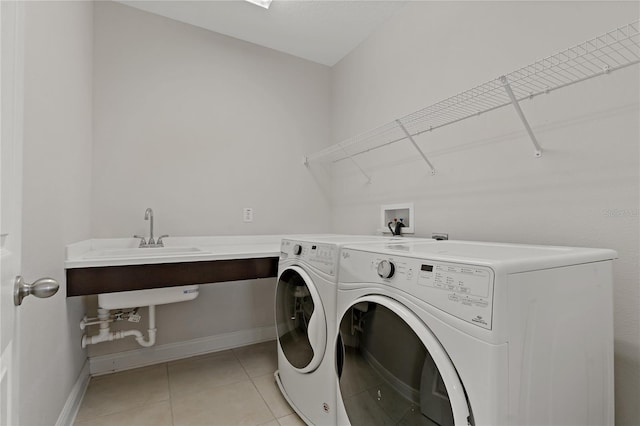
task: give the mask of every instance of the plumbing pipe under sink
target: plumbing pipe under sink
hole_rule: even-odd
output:
[[[155,309],[157,305],[192,300],[199,295],[199,285],[181,286],[108,293],[98,294],[98,317],[90,319],[85,317],[80,323],[80,327],[83,331],[88,325],[99,325],[99,334],[92,336],[82,335],[82,346],[84,349],[87,345],[116,340],[131,336],[135,337],[137,343],[144,347],[154,346],[156,340]],[[110,324],[113,320],[109,310],[120,309],[149,305],[149,320],[148,339],[145,339],[141,331],[137,330],[115,331],[110,331]]]
[[[98,322],[100,325],[99,334],[92,336],[83,335],[82,340],[82,347],[84,348],[88,345],[108,341],[118,340],[130,336],[134,336],[138,344],[144,347],[149,347],[154,345],[156,341],[156,334],[157,330],[155,324],[155,305],[149,305],[149,320],[148,339],[145,339],[141,331],[137,330],[115,331],[110,331],[110,323],[111,321],[109,309],[98,308]],[[85,325],[84,318],[80,326],[83,330]]]
[[[98,317],[90,320],[85,317],[80,323],[80,328],[84,330],[87,325],[99,325],[99,334],[92,336],[84,335],[82,339],[82,347],[93,344],[121,339],[133,335],[138,343],[145,348],[155,345],[157,331],[155,323],[155,311],[156,305],[192,300],[199,296],[199,285],[184,286],[171,287],[143,290],[138,290],[98,294]],[[111,317],[110,310],[117,309],[123,309],[149,305],[149,320],[148,339],[145,339],[141,331],[137,330],[115,331],[110,330]]]

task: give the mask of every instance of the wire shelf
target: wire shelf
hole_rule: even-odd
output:
[[[409,138],[419,150],[412,137],[512,104],[516,108],[536,148],[536,155],[540,156],[541,150],[518,104],[520,100],[528,99],[636,64],[640,63],[640,21],[635,21],[629,24],[586,41],[512,72],[455,95],[389,123],[343,141],[311,155],[305,158],[305,163],[318,161],[325,162],[336,162],[395,143]],[[424,154],[420,152],[427,162],[431,166]]]

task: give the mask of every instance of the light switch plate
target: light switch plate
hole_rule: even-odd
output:
[[[243,222],[247,223],[252,222],[253,222],[253,209],[251,208],[244,208],[243,211]]]

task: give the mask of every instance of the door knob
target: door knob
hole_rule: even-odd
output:
[[[14,285],[14,305],[17,306],[21,305],[23,299],[29,295],[33,295],[39,298],[47,298],[53,296],[59,290],[59,284],[54,278],[42,278],[31,284],[25,282],[23,276],[17,276]]]

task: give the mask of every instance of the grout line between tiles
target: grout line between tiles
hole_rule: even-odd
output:
[[[165,366],[167,377],[168,384],[169,400],[171,416],[171,425],[175,426],[175,421],[173,403],[173,399],[171,389],[171,379],[169,371],[169,363],[167,362],[166,361]]]
[[[277,423],[277,418],[273,412],[271,408],[260,391],[256,385],[254,381],[254,379],[249,373],[235,351],[232,349],[231,351],[238,362],[249,379],[252,385],[260,397],[271,414],[273,418]]]
[[[171,407],[171,395],[169,391],[167,399],[162,399],[155,401],[151,401],[141,402],[133,406],[111,412],[107,412],[99,415],[95,414],[91,414],[91,418],[103,418],[109,416],[116,415],[129,410],[138,409],[149,405],[158,404],[162,402],[169,401]],[[110,378],[113,379],[116,375],[123,376],[127,376],[136,372],[136,371],[149,368],[149,366],[145,366],[123,372],[119,372],[103,375],[96,377],[90,377],[89,384],[94,383],[98,383],[97,387],[101,382]],[[85,394],[79,408],[80,410],[85,403],[85,402],[89,393],[96,393],[95,386],[90,390],[88,385],[87,391]],[[161,363],[165,365],[166,378],[168,391],[169,389],[169,377],[167,367],[167,363]],[[82,423],[90,422],[90,418],[79,421]],[[162,364],[157,364],[153,367],[158,367]],[[73,423],[77,423],[77,416]],[[172,415],[172,425],[173,423],[173,413]]]
[[[250,377],[252,384],[256,390],[258,394],[263,401],[275,420],[277,421],[277,417],[273,411],[269,404],[258,388],[255,382],[254,383],[254,378]],[[258,376],[261,377],[263,376]]]

